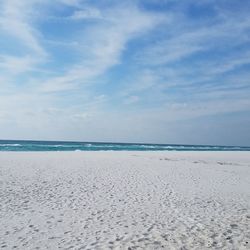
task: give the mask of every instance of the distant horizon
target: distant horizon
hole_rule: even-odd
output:
[[[110,0],[66,0],[48,1],[26,0],[24,1],[0,1],[0,137],[11,138],[41,138],[45,140],[78,141],[117,141],[154,143],[181,142],[186,145],[249,145],[250,137],[250,1],[240,1],[236,0],[220,1],[126,0],[122,1]]]
[[[226,145],[206,144],[196,144],[176,143],[164,143],[136,142],[123,142],[99,141],[87,141],[67,140],[47,140],[27,139],[0,139],[0,143],[1,141],[26,142],[52,142],[71,143],[83,143],[110,144],[119,144],[138,145],[155,145],[172,146],[170,145],[177,146],[200,146],[223,147],[234,147],[249,148],[250,146],[250,145]]]

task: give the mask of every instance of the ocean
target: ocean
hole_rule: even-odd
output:
[[[153,144],[131,143],[121,143],[87,142],[53,141],[32,141],[10,140],[0,140],[0,151],[158,151],[162,150],[167,151],[250,151],[250,147],[232,146],[223,146],[201,145],[189,145],[167,144]]]

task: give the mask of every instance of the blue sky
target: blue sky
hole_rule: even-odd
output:
[[[7,139],[81,140],[86,141],[153,142],[160,143],[250,145],[250,2],[241,0],[206,0],[202,1],[188,0],[179,1],[171,0],[133,0],[129,1],[97,0],[9,0],[0,2],[0,138]]]

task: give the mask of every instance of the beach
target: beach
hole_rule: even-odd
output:
[[[250,152],[210,152],[162,151],[152,152],[126,151],[122,152],[104,151],[95,152],[78,151],[74,152],[0,152],[0,248],[5,249],[157,249],[250,249]]]

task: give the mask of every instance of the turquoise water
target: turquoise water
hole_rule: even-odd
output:
[[[200,145],[188,145],[166,144],[147,144],[113,143],[91,142],[73,142],[51,141],[26,141],[0,140],[0,151],[102,151],[100,150],[109,151],[157,151],[161,150],[172,151],[250,151],[250,147],[230,146],[222,146]]]

